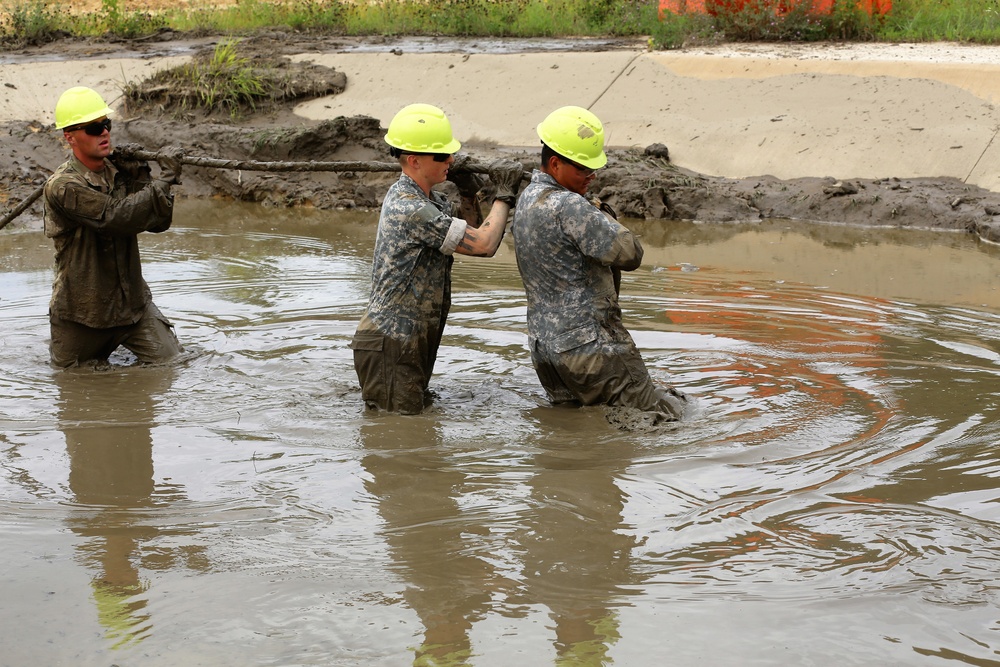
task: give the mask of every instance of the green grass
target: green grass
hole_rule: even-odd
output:
[[[65,36],[135,38],[147,36],[165,28],[195,34],[249,35],[261,30],[286,29],[309,33],[351,35],[417,35],[506,37],[624,36],[648,38],[652,48],[674,48],[697,42],[749,40],[794,41],[837,40],[894,41],[949,41],[1000,44],[1000,0],[894,0],[892,11],[885,17],[871,17],[855,8],[855,0],[838,0],[831,16],[815,16],[801,4],[787,12],[788,0],[746,0],[742,7],[734,10],[732,0],[710,0],[722,5],[714,15],[658,15],[658,0],[239,0],[234,6],[214,8],[207,4],[155,12],[134,8],[140,3],[121,0],[103,0],[100,10],[87,14],[69,12],[70,5],[48,0],[0,0],[0,47],[43,43]]]
[[[909,0],[905,2],[894,3],[893,11],[880,28],[879,38],[889,41],[951,41],[990,44],[1000,43],[1000,0]]]
[[[267,97],[267,89],[264,80],[249,64],[249,59],[237,52],[237,40],[224,40],[216,46],[211,57],[203,67],[196,61],[181,68],[182,76],[186,76],[199,96],[199,107],[211,109],[219,108],[226,109],[232,115],[237,115],[243,106],[254,107],[257,100]]]
[[[272,90],[280,88],[280,81],[275,80],[276,72],[267,66],[253,67],[249,58],[240,52],[238,39],[225,39],[218,43],[210,55],[196,57],[191,62],[171,69],[161,70],[145,81],[126,83],[123,93],[127,101],[136,104],[159,104],[165,107],[168,101],[160,99],[164,90],[169,91],[171,104],[176,105],[181,112],[197,109],[209,112],[222,111],[237,119],[246,110],[254,110],[259,103],[269,99]]]
[[[28,3],[4,3],[1,7],[3,14],[3,19],[0,23],[0,38],[3,42],[16,45],[37,44],[48,42],[58,38],[60,29],[66,22],[60,6],[51,7],[42,2],[35,1]]]
[[[90,37],[108,35],[128,39],[149,35],[167,26],[168,16],[145,11],[126,9],[122,0],[102,0],[100,10],[83,14],[70,12],[70,5],[42,0],[4,0],[0,5],[0,46],[38,45],[67,36]]]

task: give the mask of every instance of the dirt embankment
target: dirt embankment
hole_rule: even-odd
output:
[[[966,230],[1000,242],[1000,195],[950,178],[861,179],[803,178],[783,180],[766,176],[742,179],[719,178],[692,172],[670,163],[669,147],[658,144],[641,149],[609,150],[609,165],[599,173],[590,190],[627,217],[747,223],[773,217],[856,224]],[[113,136],[117,144],[133,142],[153,151],[167,144],[179,145],[190,155],[257,161],[390,161],[379,120],[367,116],[341,117],[324,121],[308,121],[292,114],[292,107],[305,98],[334,94],[346,84],[343,74],[319,65],[290,65],[281,55],[317,45],[264,36],[242,43],[253,63],[271,63],[287,73],[291,83],[271,100],[233,116],[229,110],[209,115],[190,111],[190,93],[161,77],[144,82],[144,101],[132,103],[116,120]],[[394,174],[353,172],[258,172],[186,167],[178,194],[190,197],[225,197],[273,206],[307,206],[321,208],[377,208]],[[37,189],[66,154],[59,133],[35,121],[0,125],[0,207],[7,211]],[[502,154],[520,159],[528,170],[537,165],[538,154],[467,143],[463,150],[484,163]],[[40,205],[36,203],[15,224],[40,225]],[[51,44],[39,50],[73,53],[79,43]]]

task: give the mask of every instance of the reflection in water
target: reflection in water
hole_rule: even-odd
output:
[[[78,509],[67,519],[71,530],[85,539],[77,545],[81,562],[93,572],[91,582],[98,618],[113,649],[140,642],[152,632],[153,626],[147,607],[148,582],[143,579],[140,567],[175,567],[177,554],[149,547],[163,532],[147,522],[149,510],[183,497],[176,486],[154,483],[152,430],[156,427],[155,400],[169,391],[175,371],[168,367],[130,368],[101,371],[86,367],[54,374],[58,389],[58,427],[65,436],[69,462],[69,486]],[[189,551],[183,555],[184,562],[201,568],[200,555]]]
[[[177,366],[53,374],[47,367],[45,306],[51,289],[50,248],[40,233],[0,234],[0,326],[0,548],[3,627],[22,629],[6,641],[0,667],[28,664],[210,664],[214,667],[299,664],[500,666],[774,664],[894,665],[995,664],[1000,653],[1000,452],[1000,252],[965,236],[778,223],[732,227],[640,222],[648,261],[624,280],[623,314],[654,377],[672,382],[696,398],[697,410],[691,420],[667,429],[617,421],[600,408],[556,409],[545,402],[525,348],[524,295],[509,246],[490,262],[455,261],[455,304],[440,355],[433,410],[416,418],[364,414],[347,344],[366,301],[376,214],[262,210],[241,205],[185,202],[181,226],[144,246],[148,276],[194,354]]]
[[[574,439],[565,437],[565,429],[580,421],[578,410],[533,409],[534,434],[526,444],[533,454],[501,462],[478,459],[476,451],[448,441],[443,434],[446,426],[432,417],[368,416],[359,429],[365,453],[361,463],[368,475],[365,486],[375,499],[384,524],[381,531],[397,571],[406,582],[405,600],[417,615],[424,630],[412,664],[452,666],[478,664],[472,640],[473,626],[494,613],[522,619],[527,609],[543,605],[553,623],[551,641],[556,664],[593,667],[610,663],[609,651],[619,637],[617,610],[642,583],[631,567],[631,554],[637,543],[623,523],[624,496],[615,479],[627,470],[635,453],[631,446],[613,442],[607,447],[581,451]],[[477,489],[489,484],[491,496],[515,470],[524,487],[515,511],[477,499]],[[600,409],[591,409],[585,415],[600,430],[603,419]]]
[[[424,629],[421,644],[415,650],[414,665],[452,667],[468,664],[472,652],[469,633],[472,625],[486,615],[497,580],[485,554],[477,553],[472,536],[483,533],[484,527],[473,525],[459,507],[467,481],[466,474],[453,466],[444,448],[438,425],[425,417],[371,416],[361,427],[361,438],[366,451],[361,463],[369,476],[365,487],[378,500],[378,510],[385,524],[383,531],[395,565],[406,582],[405,602],[416,612]]]
[[[523,582],[518,596],[524,604],[542,604],[549,609],[555,632],[556,666],[597,667],[612,662],[608,652],[620,637],[617,607],[627,604],[625,596],[636,590],[641,583],[631,564],[632,551],[638,545],[623,523],[624,496],[616,481],[631,465],[635,454],[634,447],[622,442],[612,442],[600,447],[581,448],[579,442],[560,434],[580,417],[570,410],[536,409],[531,416],[543,432],[531,462],[533,473],[527,483],[530,489],[530,504],[518,543],[523,557]]]

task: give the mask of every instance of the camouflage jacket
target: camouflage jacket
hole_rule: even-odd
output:
[[[373,258],[371,294],[366,314],[359,326],[358,331],[375,331],[399,340],[425,335],[429,326],[440,321],[450,303],[452,254],[464,236],[467,225],[464,220],[451,217],[451,205],[443,194],[432,191],[430,199],[409,176],[403,174],[390,188],[382,205]]]
[[[141,271],[137,234],[145,231],[162,232],[172,223],[173,199],[166,181],[150,181],[148,167],[137,166],[128,173],[119,170],[107,159],[103,172],[93,172],[72,156],[47,181],[44,188],[44,227],[46,235],[55,241],[55,275],[50,306],[50,317],[71,321],[94,328],[107,328],[132,324],[140,319],[151,299],[150,292]]]
[[[526,290],[528,334],[531,339],[551,342],[561,337],[579,339],[580,343],[594,339],[599,328],[615,337],[624,332],[612,269],[633,270],[641,264],[643,250],[639,240],[625,227],[602,212],[585,198],[561,186],[549,175],[535,169],[529,184],[519,197],[512,226],[517,264]],[[563,349],[574,348],[572,341],[564,341]]]

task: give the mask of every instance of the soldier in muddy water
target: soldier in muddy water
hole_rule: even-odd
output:
[[[448,197],[431,188],[448,180],[461,144],[453,136],[450,122],[442,110],[429,104],[412,104],[399,111],[391,121],[384,139],[403,170],[399,180],[390,187],[381,208],[372,267],[372,289],[368,305],[351,343],[355,367],[362,389],[362,397],[368,407],[408,414],[420,413],[431,399],[428,388],[451,301],[451,270],[454,253],[492,258],[501,242],[523,172],[522,164],[503,158],[490,163],[488,172],[493,188],[491,209],[481,224],[477,220],[454,217]],[[480,183],[475,179],[455,178],[463,201],[462,212],[477,209],[467,204],[478,196]]]
[[[542,143],[540,170],[535,170],[517,205],[513,225],[516,260],[526,290],[529,345],[534,368],[551,403],[603,404],[626,407],[659,414],[669,420],[681,419],[688,403],[687,397],[673,388],[657,386],[650,377],[636,345],[623,324],[619,305],[620,271],[636,270],[642,261],[643,249],[637,236],[619,222],[610,206],[585,198],[596,171],[607,163],[602,122],[591,112],[580,107],[566,106],[553,111],[536,128]]]
[[[181,170],[179,150],[168,148],[161,152],[159,178],[151,179],[149,165],[112,154],[110,109],[99,93],[87,87],[73,87],[61,94],[55,109],[56,129],[61,129],[73,155],[50,176],[44,188],[44,229],[55,245],[55,275],[50,306],[50,359],[55,367],[68,367],[89,361],[104,361],[121,345],[133,352],[140,363],[167,361],[183,352],[169,321],[161,314],[142,275],[137,235],[145,231],[160,233],[171,227],[173,208],[171,185],[178,183]]]

